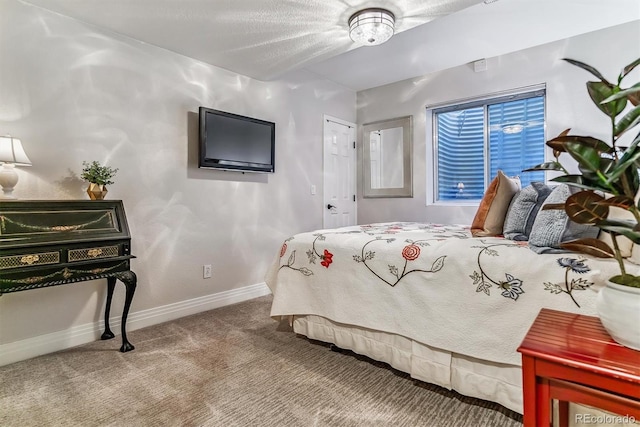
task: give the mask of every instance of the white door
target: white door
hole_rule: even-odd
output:
[[[333,228],[352,225],[356,225],[356,164],[355,147],[356,129],[355,124],[324,115],[324,183],[323,224],[324,228]]]

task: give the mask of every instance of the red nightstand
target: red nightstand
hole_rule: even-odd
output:
[[[568,402],[584,404],[640,420],[640,352],[622,346],[611,339],[597,317],[585,316],[542,308],[518,350],[522,355],[523,381],[524,427],[550,426],[551,412],[551,399],[559,400],[560,426],[568,426]]]

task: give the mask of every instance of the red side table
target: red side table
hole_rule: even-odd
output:
[[[567,427],[569,419],[568,401],[595,407],[640,421],[640,352],[624,347],[612,340],[597,318],[547,309],[542,309],[518,349],[522,356],[523,379],[524,427],[550,426],[551,420],[551,399],[559,400],[560,427]]]

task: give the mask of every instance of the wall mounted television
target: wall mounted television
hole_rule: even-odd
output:
[[[209,168],[235,171],[273,173],[275,169],[275,123],[212,109],[199,107],[199,168]]]

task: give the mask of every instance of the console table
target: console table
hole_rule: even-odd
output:
[[[120,280],[126,287],[126,293],[121,325],[122,345],[119,351],[126,352],[135,348],[126,338],[126,321],[137,283],[136,274],[130,270],[130,260],[135,257],[130,254],[131,240],[122,201],[81,201],[77,200],[33,201],[0,201],[0,294],[97,279],[106,278],[108,287],[105,314],[105,330],[100,339],[109,339],[115,337],[109,326],[109,316],[116,280]]]
[[[551,399],[559,399],[559,416],[560,426],[568,426],[568,405],[569,401],[598,408],[640,421],[640,352],[624,347],[612,340],[597,318],[547,309],[542,309],[517,351],[522,353],[524,415],[524,427],[550,426],[551,416]]]

